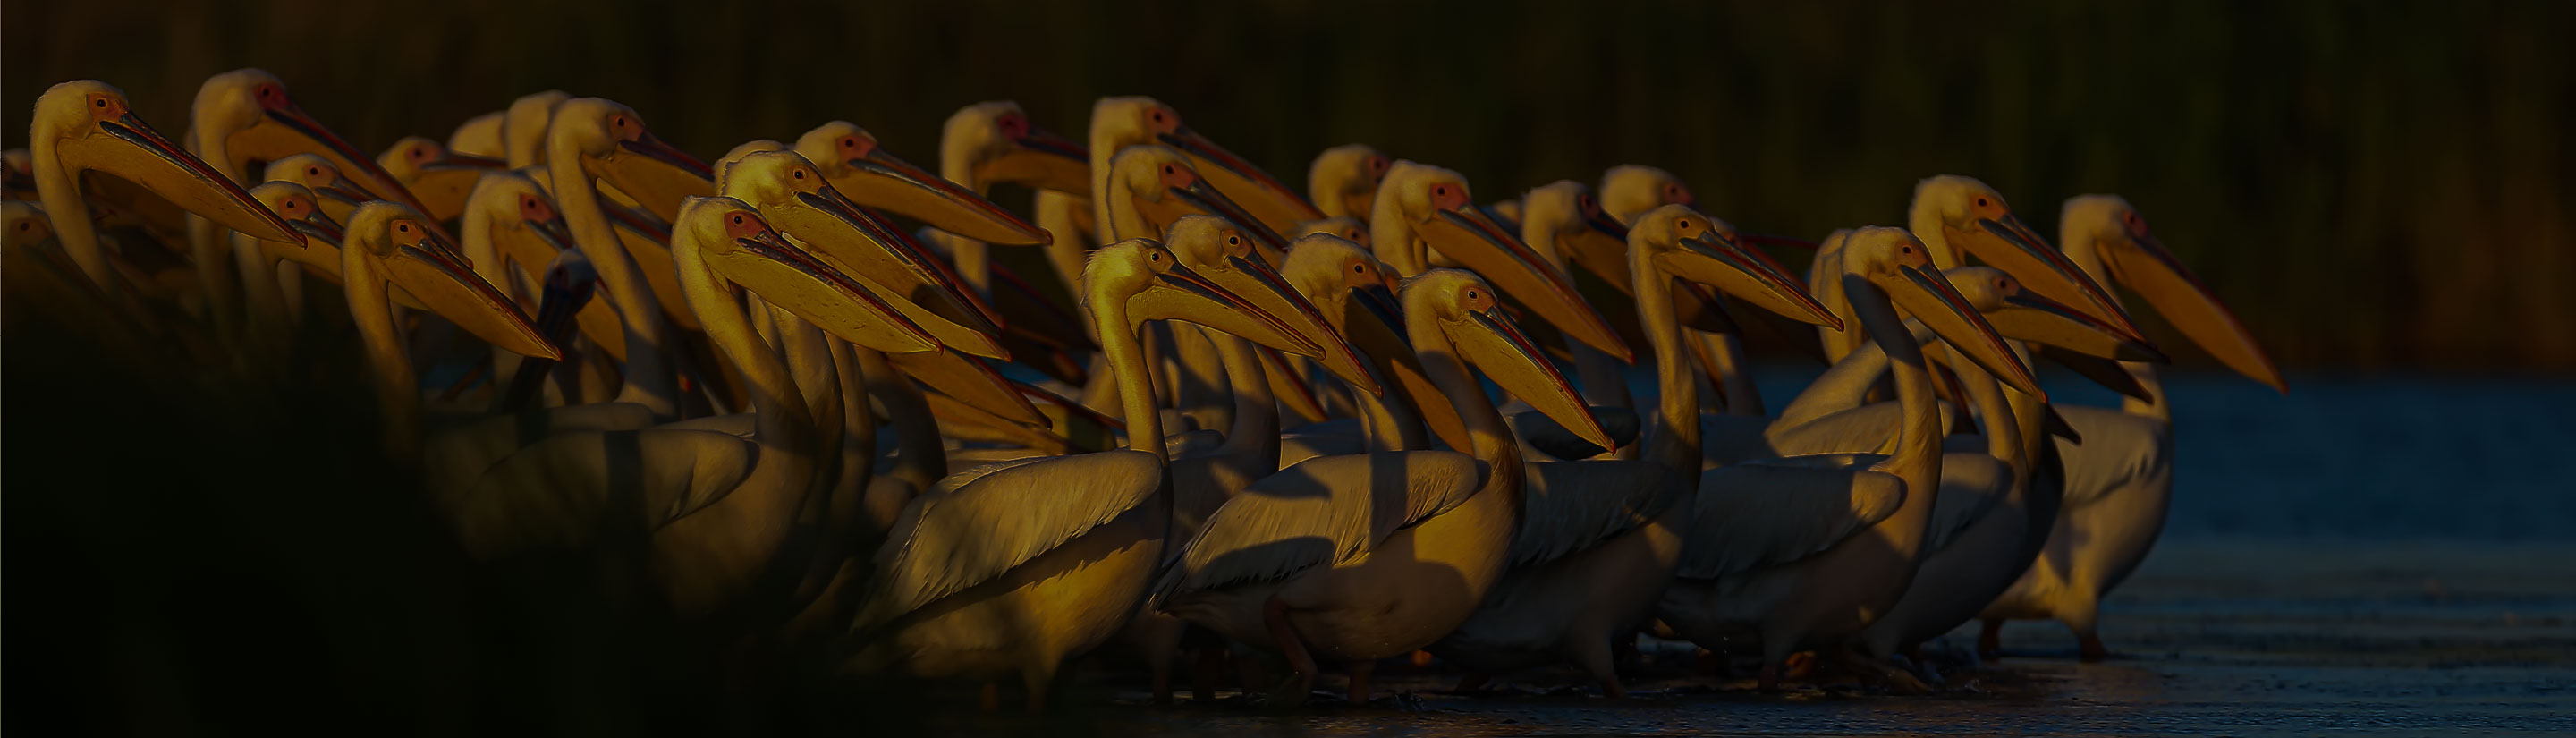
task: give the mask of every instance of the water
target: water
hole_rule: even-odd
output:
[[[1265,736],[2029,734],[2293,735],[2326,732],[2366,735],[2576,733],[2576,517],[2576,486],[2556,462],[2576,439],[2576,382],[2295,376],[2288,396],[2233,376],[2183,374],[2169,380],[2178,427],[2175,503],[2164,539],[2142,570],[2106,602],[2102,628],[2114,657],[2101,665],[2074,662],[2072,640],[2055,624],[2023,623],[2007,629],[2002,662],[1952,668],[1950,687],[1934,696],[1895,696],[1845,683],[1760,696],[1748,680],[1696,676],[1678,650],[1660,654],[1631,684],[1642,696],[1617,704],[1563,688],[1583,681],[1569,672],[1532,672],[1499,679],[1509,697],[1440,695],[1456,674],[1381,676],[1378,703],[1366,709],[1319,703],[1298,714],[1271,714],[1238,707],[1148,709],[1126,673],[1097,674],[1087,686],[1117,704],[1082,720],[1111,734]],[[1761,371],[1767,401],[1779,408],[1812,371],[1792,368]],[[2110,404],[2109,393],[2053,376],[2045,383],[2060,402]],[[1933,647],[1957,656],[1974,637],[1965,628]],[[1018,724],[977,718],[962,725],[992,728]]]

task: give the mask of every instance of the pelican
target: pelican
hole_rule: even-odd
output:
[[[1579,299],[1569,279],[1516,237],[1507,233],[1474,203],[1463,178],[1452,170],[1401,160],[1393,165],[1379,189],[1370,218],[1372,247],[1383,261],[1409,277],[1431,267],[1430,251],[1435,249],[1443,256],[1478,273],[1574,340],[1590,345],[1626,363],[1633,354],[1602,317]]]
[[[515,304],[470,270],[444,237],[429,229],[425,215],[400,204],[377,202],[360,207],[346,225],[346,240],[339,250],[343,288],[376,382],[385,449],[390,457],[408,466],[421,459],[423,430],[418,383],[405,340],[395,320],[393,288],[413,296],[430,310],[497,347],[527,356],[560,359],[560,351],[542,337]]]
[[[481,175],[501,169],[505,163],[502,159],[462,153],[447,148],[428,138],[413,136],[401,139],[377,157],[377,163],[393,179],[421,201],[425,213],[440,221],[453,220],[462,213],[465,199]]]
[[[1979,650],[1990,655],[1999,652],[1999,630],[2006,619],[2056,619],[2078,638],[2080,659],[2097,662],[2108,654],[2096,632],[2099,600],[2124,580],[2147,555],[2161,530],[2170,501],[2172,456],[2171,412],[2155,370],[2148,363],[2125,363],[2151,400],[2126,400],[2119,410],[2064,405],[2060,412],[2087,443],[2057,445],[2065,467],[2065,496],[2061,511],[2036,562],[1978,617],[1984,621]],[[2062,212],[2061,235],[2065,258],[2096,279],[2126,284],[2188,337],[2233,370],[2283,392],[2287,388],[2279,372],[2234,316],[2162,245],[2133,206],[2115,195],[2087,195],[2069,199]]]
[[[286,156],[270,162],[261,175],[261,181],[289,182],[303,186],[316,195],[324,212],[339,221],[346,222],[358,207],[366,203],[382,199],[362,185],[346,178],[337,166],[319,155],[306,153]]]
[[[726,198],[691,198],[683,203],[673,240],[674,259],[690,304],[719,350],[742,368],[751,392],[755,430],[747,437],[711,431],[667,429],[557,434],[500,462],[455,503],[454,516],[468,551],[487,558],[542,547],[640,546],[630,554],[681,617],[700,617],[758,592],[765,579],[781,571],[801,572],[808,563],[794,556],[789,535],[818,486],[817,425],[784,361],[756,336],[734,288],[750,290],[770,306],[854,344],[885,352],[910,353],[941,350],[936,340],[871,292],[779,236],[749,205]]]
[[[572,239],[555,203],[530,177],[507,170],[488,173],[477,179],[462,208],[459,235],[463,252],[480,277],[509,293],[514,286],[542,284],[546,269],[571,247]],[[626,332],[615,309],[604,300],[587,300],[573,316],[581,335],[608,358],[624,361]],[[500,351],[494,355],[494,377],[511,376],[520,357]],[[596,271],[585,258],[583,269]],[[528,308],[536,305],[523,299]]]
[[[326,274],[336,282],[340,276],[338,247],[343,238],[341,226],[324,213],[312,191],[300,184],[272,180],[251,188],[252,198],[274,212],[307,238],[301,246],[258,240],[238,232],[232,232],[234,258],[245,282],[248,311],[245,334],[264,360],[284,359],[288,335],[295,324],[295,312],[277,281],[283,277],[302,278],[302,264],[330,263]],[[281,273],[280,264],[291,259],[300,265]]]
[[[1918,182],[1909,211],[1909,229],[1924,241],[1939,268],[1958,267],[1969,253],[2016,276],[2029,291],[2071,306],[2136,336],[2141,334],[2116,301],[2099,284],[2022,223],[1997,191],[1976,179],[1956,175],[1940,175]]]
[[[506,146],[504,142],[504,133],[507,111],[501,110],[478,115],[468,119],[452,131],[445,145],[447,150],[470,156],[506,160]]]
[[[1903,418],[1894,454],[1809,455],[1725,466],[1703,473],[1680,565],[1657,610],[1661,620],[1690,641],[1721,653],[1750,639],[1762,655],[1761,688],[1776,689],[1782,661],[1794,650],[1839,641],[1859,631],[1894,603],[1916,570],[1944,466],[1938,422],[1920,349],[1896,312],[1900,304],[1958,351],[2026,394],[2041,396],[2034,378],[1989,326],[1932,267],[1925,246],[1900,228],[1864,228],[1847,239],[1845,293],[1854,302],[1860,321],[1891,357]]]
[[[101,248],[89,208],[80,191],[81,174],[94,171],[133,182],[188,211],[221,226],[265,240],[301,245],[304,237],[274,213],[259,205],[233,178],[175,145],[131,113],[124,92],[99,81],[82,80],[57,84],[39,97],[30,121],[30,170],[55,238],[67,256],[107,296],[123,293],[107,253]]]
[[[1388,157],[1366,144],[1348,144],[1327,149],[1317,156],[1309,169],[1308,198],[1326,218],[1351,218],[1364,225],[1372,210],[1376,192],[1392,163]]]
[[[16,148],[0,151],[0,200],[20,200],[33,201],[39,199],[32,172],[33,153],[28,149]],[[41,218],[41,211],[36,211],[35,215]]]
[[[1198,276],[1158,244],[1130,239],[1096,251],[1084,276],[1086,305],[1127,405],[1128,449],[996,463],[951,476],[910,504],[876,556],[866,607],[850,624],[854,644],[849,666],[864,671],[898,670],[920,677],[987,676],[1017,671],[1027,688],[1030,709],[1040,710],[1062,660],[1100,644],[1133,616],[1164,550],[1173,501],[1160,422],[1136,330],[1146,320],[1184,320],[1305,356],[1319,356],[1322,350],[1246,299]]]
[[[1518,448],[1483,389],[1466,371],[1470,362],[1509,392],[1609,445],[1570,385],[1504,315],[1493,287],[1466,271],[1436,270],[1417,275],[1402,286],[1405,320],[1426,371],[1463,417],[1473,452],[1403,451],[1313,458],[1265,478],[1238,494],[1211,516],[1155,588],[1156,607],[1240,642],[1283,653],[1295,673],[1274,695],[1306,695],[1322,659],[1351,665],[1350,701],[1365,702],[1370,661],[1408,653],[1434,642],[1469,617],[1503,573],[1521,512],[1525,471]]]
[[[593,183],[604,179],[631,194],[664,193],[675,201],[689,179],[708,177],[706,166],[649,133],[640,117],[622,104],[599,98],[578,98],[557,105],[546,132],[547,170],[561,215],[576,246],[589,256],[609,299],[624,322],[626,355],[623,385],[617,401],[639,403],[657,416],[671,417],[679,414],[680,396],[673,356],[679,347],[676,333],[662,316],[665,310],[646,273],[671,268],[665,264],[640,264],[622,244]]]
[[[502,133],[503,157],[510,169],[521,169],[546,164],[549,150],[547,139],[553,115],[561,104],[572,99],[570,94],[557,90],[546,90],[517,97],[505,111]]]
[[[1090,194],[1089,155],[1081,146],[1033,125],[1016,102],[991,101],[962,107],[943,124],[940,175],[981,199],[993,184],[1014,184],[1078,195]],[[1048,238],[1031,239],[1018,229],[1035,228],[1013,218],[1007,222],[1008,228],[941,229],[950,235],[941,239],[967,283],[989,298],[992,291],[990,267],[984,244],[989,241],[1018,244],[1047,244]],[[809,150],[806,142],[828,132],[821,128],[799,140],[799,151],[819,163],[828,160],[821,151]],[[852,188],[834,172],[834,184],[866,203],[866,192]],[[846,149],[863,156],[878,149],[859,150],[855,141],[836,141],[833,149]],[[889,204],[886,208],[910,215],[915,214]],[[914,216],[939,227],[930,217]],[[1055,233],[1053,238],[1064,238],[1071,234]]]
[[[1375,377],[1420,374],[1418,361],[1402,334],[1402,321],[1391,289],[1392,271],[1361,245],[1334,234],[1309,234],[1294,241],[1279,271],[1281,278],[1316,307],[1330,325],[1364,355]],[[1279,462],[1282,469],[1317,456],[1430,448],[1428,436],[1413,404],[1404,398],[1356,392],[1352,395],[1359,433],[1313,428],[1283,436]]]
[[[1709,285],[1771,309],[1829,326],[1838,322],[1782,268],[1733,241],[1720,224],[1684,205],[1667,205],[1640,218],[1627,237],[1638,314],[1656,358],[1660,408],[1639,460],[1607,459],[1532,464],[1519,530],[1513,538],[1512,568],[1471,618],[1428,650],[1445,660],[1471,669],[1470,686],[1492,671],[1570,661],[1586,670],[1611,698],[1625,695],[1611,660],[1613,639],[1633,632],[1658,600],[1677,563],[1700,479],[1698,381],[1681,346],[1683,328],[1674,312],[1673,282],[1685,279]]]
[[[1214,187],[1243,203],[1255,220],[1238,221],[1247,228],[1257,224],[1274,232],[1287,232],[1298,223],[1323,217],[1322,213],[1270,175],[1183,124],[1176,110],[1148,96],[1102,97],[1094,106],[1089,143],[1095,193],[1103,188],[1113,158],[1131,144],[1159,143],[1187,154],[1194,168],[1214,180]],[[1095,197],[1095,217],[1106,224],[1108,208]]]

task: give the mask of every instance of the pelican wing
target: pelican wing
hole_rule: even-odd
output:
[[[1681,493],[1683,478],[1656,463],[1626,460],[1601,460],[1530,464],[1524,495],[1524,508],[1512,547],[1512,566],[1530,566],[1554,561],[1636,528],[1661,515],[1686,496]]]
[[[550,437],[496,463],[449,502],[461,537],[469,552],[487,558],[540,547],[574,547],[592,543],[595,535],[619,530],[654,531],[723,499],[744,481],[759,453],[757,445],[730,434],[703,431],[643,430],[569,433]]]
[[[2054,406],[2084,441],[2080,444],[2053,437],[2065,465],[2064,506],[2070,509],[2100,501],[2106,495],[2119,490],[2143,488],[2164,484],[2171,471],[2171,434],[2166,422],[2129,414],[2118,409],[2060,404]]]
[[[1163,461],[1149,453],[1127,449],[1078,455],[1030,458],[992,463],[949,476],[908,505],[888,533],[888,541],[875,553],[876,576],[873,595],[859,628],[881,622],[992,579],[1143,504],[1160,488],[1164,473]]]
[[[1884,458],[1874,454],[1832,454],[1795,457],[1722,467],[1704,472],[1693,510],[1693,534],[1685,544],[1676,577],[1711,579],[1751,569],[1794,561],[1825,550],[1893,514],[1907,490],[1899,477],[1866,469]]]
[[[1764,433],[1769,444],[1784,456],[1810,454],[1845,453],[1892,453],[1903,410],[1896,402],[1879,402],[1838,411],[1795,424],[1777,422]],[[1956,420],[1956,409],[1947,402],[1935,402],[1936,407],[1945,434]]]
[[[1484,464],[1467,455],[1443,451],[1404,451],[1314,458],[1264,478],[1233,497],[1209,517],[1185,549],[1175,567],[1156,585],[1157,596],[1283,579],[1305,569],[1335,564],[1372,548],[1394,532],[1445,511],[1468,499],[1481,487],[1488,471]]]

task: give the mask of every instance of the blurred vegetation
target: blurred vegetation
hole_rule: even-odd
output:
[[[2555,283],[2576,275],[2576,223],[2567,209],[2576,159],[2563,137],[2576,126],[2576,5],[2556,2],[1416,3],[1032,3],[973,0],[768,6],[653,0],[571,3],[483,0],[390,4],[281,0],[192,4],[153,0],[7,1],[0,108],[15,117],[50,83],[92,76],[124,87],[146,118],[175,133],[203,77],[253,65],[281,74],[306,109],[362,146],[380,147],[407,133],[443,138],[459,122],[541,88],[627,101],[663,136],[707,157],[752,137],[786,138],[830,118],[852,119],[918,161],[934,160],[939,123],[963,103],[1019,99],[1042,124],[1079,138],[1091,100],[1105,94],[1151,94],[1177,106],[1194,126],[1296,183],[1314,151],[1351,140],[1465,172],[1488,200],[1563,177],[1592,181],[1610,164],[1653,163],[1686,177],[1714,213],[1750,230],[1816,237],[1837,226],[1899,224],[1914,181],[1939,172],[1973,174],[2000,188],[2035,226],[2052,233],[2060,200],[2087,191],[2125,194],[2286,365],[2561,370],[2576,367],[2576,291]],[[3,120],[9,145],[24,146],[23,120]]]

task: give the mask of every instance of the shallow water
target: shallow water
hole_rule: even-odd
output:
[[[1981,666],[1964,664],[1973,629],[1952,633],[1932,651],[1953,660],[1945,690],[1934,696],[1895,696],[1833,678],[1777,696],[1754,694],[1750,680],[1694,676],[1679,645],[1655,653],[1624,704],[1601,701],[1570,672],[1531,672],[1496,679],[1504,697],[1442,695],[1455,674],[1380,676],[1377,704],[1355,709],[1322,702],[1290,715],[1226,706],[1151,709],[1125,673],[1097,673],[1085,688],[1118,704],[1077,720],[1108,734],[1264,736],[2033,734],[2285,735],[2327,732],[2367,735],[2576,733],[2576,565],[2576,487],[2553,462],[2576,443],[2576,383],[2529,380],[2294,377],[2288,396],[2235,377],[2186,374],[2170,382],[2178,429],[2175,507],[2157,552],[2104,606],[2103,634],[2114,655],[2104,664],[2075,663],[2072,639],[2052,623],[2018,623],[2006,630],[2006,659]],[[2047,385],[2060,402],[2110,403],[2109,393],[2053,379]],[[1811,371],[1762,371],[1773,408]],[[974,719],[960,726],[1017,726]]]

